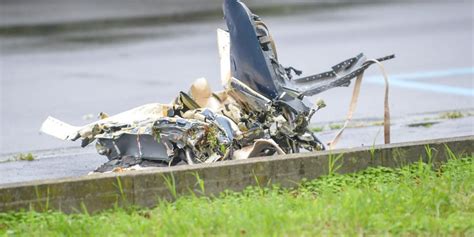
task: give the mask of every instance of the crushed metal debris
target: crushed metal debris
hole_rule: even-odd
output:
[[[242,159],[279,154],[297,153],[302,150],[313,151],[325,150],[325,146],[308,127],[310,121],[315,112],[327,105],[321,100],[312,105],[306,98],[335,87],[348,86],[354,78],[361,79],[364,71],[374,63],[394,58],[394,54],[375,60],[369,60],[361,53],[334,66],[327,72],[296,79],[302,72],[292,67],[285,67],[279,63],[274,41],[266,25],[259,16],[253,14],[240,0],[225,0],[223,5],[224,15],[228,30],[217,29],[218,47],[220,56],[221,78],[224,90],[219,92],[212,92],[207,80],[202,77],[193,83],[188,92],[180,92],[172,104],[147,104],[113,116],[101,113],[98,121],[81,127],[75,127],[49,116],[40,128],[42,132],[64,140],[82,140],[82,148],[95,141],[98,153],[107,157],[109,161],[97,169],[96,172],[122,171],[126,169],[167,166],[185,164],[211,163],[217,161]]]

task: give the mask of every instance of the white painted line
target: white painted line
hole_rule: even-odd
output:
[[[433,83],[416,81],[416,80],[459,76],[474,75],[474,67],[470,68],[458,68],[445,70],[431,71],[421,72],[406,74],[397,74],[389,76],[389,85],[399,87],[440,93],[457,95],[462,96],[474,97],[474,91],[472,87],[468,88],[457,87]],[[365,78],[368,82],[376,84],[384,84],[383,78],[379,76],[373,76]]]

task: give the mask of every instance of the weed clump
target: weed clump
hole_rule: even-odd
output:
[[[322,132],[324,130],[324,126],[319,126],[321,127],[315,126],[317,127],[313,127],[309,129],[313,132]]]
[[[383,120],[381,121],[375,121],[370,124],[372,126],[383,126],[384,125],[384,121]]]
[[[28,153],[24,154],[25,153],[20,153],[18,154],[14,157],[16,161],[32,161],[36,159],[34,155],[32,153]]]
[[[343,125],[341,124],[330,124],[329,127],[332,131],[333,130],[341,129]]]
[[[439,122],[423,122],[419,123],[416,123],[408,124],[408,127],[420,127],[429,128],[438,123]]]
[[[447,112],[442,114],[441,117],[443,119],[454,119],[463,118],[464,116],[464,114],[458,111],[455,111],[451,112]]]

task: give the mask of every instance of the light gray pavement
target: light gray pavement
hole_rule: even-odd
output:
[[[0,154],[12,154],[23,152],[79,146],[79,143],[65,142],[37,133],[42,122],[49,114],[74,125],[86,124],[92,121],[83,119],[84,115],[106,112],[113,114],[150,102],[170,102],[180,90],[186,90],[195,78],[205,76],[216,90],[220,88],[215,28],[224,26],[221,17],[199,21],[163,24],[128,25],[97,29],[56,31],[50,34],[0,35],[1,122],[0,133]],[[371,58],[395,53],[397,58],[384,64],[392,82],[390,93],[392,115],[396,118],[439,111],[474,109],[473,80],[473,1],[424,1],[376,4],[346,4],[288,14],[277,12],[268,16],[261,14],[269,26],[277,43],[279,57],[283,64],[302,69],[306,75],[323,71],[342,60],[362,52]],[[69,148],[64,155],[37,161],[4,163],[0,165],[1,182],[26,179],[83,175],[105,161],[88,147],[87,154],[69,155]],[[378,69],[374,67],[367,72],[355,118],[381,118],[383,111],[383,87]],[[398,128],[400,135],[395,135],[394,142],[474,134],[472,116],[464,119],[449,121],[450,125],[442,129],[430,130],[444,125],[436,125],[424,132],[413,131],[405,127]],[[321,123],[344,119],[353,88],[337,88],[321,94],[328,107],[316,114],[312,122]],[[378,129],[349,130],[340,145],[357,145],[371,143]],[[325,141],[333,135],[320,134]],[[367,134],[367,139],[361,139],[362,134]]]
[[[81,1],[70,0],[0,0],[0,26],[18,26],[48,24],[67,23],[82,21],[98,21],[114,19],[139,18],[162,16],[182,15],[197,12],[208,12],[217,11],[221,9],[222,0],[141,0],[137,1],[123,0],[79,0]],[[310,3],[327,2],[326,0],[245,0],[246,4],[253,8],[285,5],[290,3],[294,5],[306,5]],[[333,0],[330,3],[345,2],[351,2],[351,0]],[[352,0],[354,2],[363,2],[367,0]],[[377,0],[380,1],[388,1],[386,0]]]

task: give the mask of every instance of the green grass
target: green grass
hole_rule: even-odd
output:
[[[322,132],[324,130],[324,126],[314,126],[316,127],[312,127],[309,129],[313,132],[317,132],[315,133],[319,132]]]
[[[382,120],[379,120],[375,121],[364,121],[352,122],[348,124],[347,128],[362,128],[372,126],[384,126],[384,121]],[[342,123],[332,123],[328,125],[327,126],[329,130],[336,130],[340,129],[345,125]],[[314,126],[310,127],[310,131],[317,133],[326,130],[325,124],[320,126]]]
[[[408,127],[420,127],[429,128],[436,124],[440,123],[438,122],[419,122],[421,123],[416,123],[408,124]]]
[[[18,153],[10,158],[0,161],[0,163],[12,162],[17,161],[33,161],[37,158],[31,153]]]
[[[28,153],[24,154],[25,153],[20,153],[13,158],[17,161],[31,161],[35,160],[35,158],[33,154],[32,153]]]
[[[341,129],[343,126],[342,124],[330,124],[329,127],[331,130]]]
[[[382,120],[378,121],[375,121],[369,124],[372,126],[384,126],[384,121]]]
[[[197,197],[180,197],[174,202],[160,201],[155,209],[143,209],[133,208],[109,210],[95,215],[83,214],[74,214],[68,215],[52,211],[45,213],[30,212],[0,213],[0,235],[39,236],[191,236],[298,236],[339,235],[352,236],[356,235],[453,236],[474,236],[474,166],[473,157],[461,159],[453,155],[450,161],[435,171],[428,165],[421,163],[399,169],[371,168],[359,173],[344,175],[333,175],[310,181],[303,181],[298,188],[284,189],[277,186],[270,188],[249,187],[241,193],[226,192],[215,198]]]
[[[443,113],[440,117],[443,119],[454,119],[463,118],[464,116],[464,114],[458,111],[451,111],[453,112],[449,112]]]

